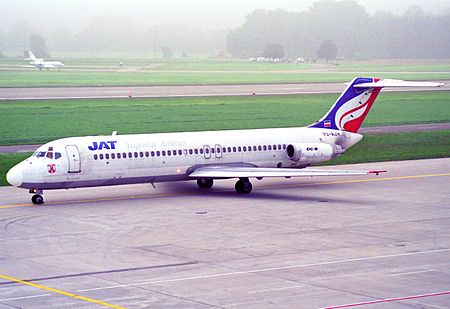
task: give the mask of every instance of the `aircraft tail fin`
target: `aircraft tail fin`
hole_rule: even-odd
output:
[[[317,122],[308,127],[341,130],[356,133],[360,128],[382,88],[387,87],[439,87],[444,85],[440,83],[424,82],[413,82],[398,80],[381,80],[377,78],[367,78],[357,77],[347,84],[347,87],[328,112]]]
[[[29,53],[29,58],[25,60],[29,60],[33,61],[37,60],[37,59],[32,51],[31,50],[27,53]]]

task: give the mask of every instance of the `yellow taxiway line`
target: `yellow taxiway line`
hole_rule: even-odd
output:
[[[438,173],[434,174],[426,174],[403,176],[387,177],[375,178],[361,179],[345,180],[322,182],[315,182],[298,184],[290,184],[259,186],[259,188],[264,189],[289,188],[298,187],[325,185],[330,185],[352,183],[361,183],[381,181],[390,181],[410,179],[417,179],[435,177],[441,177],[450,176],[450,173]],[[192,191],[190,192],[186,192],[166,193],[147,195],[139,195],[119,197],[114,197],[71,201],[55,202],[44,203],[47,205],[57,205],[77,203],[87,203],[111,201],[115,201],[133,199],[159,198],[164,197],[172,197],[186,195],[198,195],[202,193],[196,191]],[[35,207],[38,205],[30,204],[14,204],[0,206],[0,209],[20,207]]]
[[[0,278],[7,280],[25,285],[31,286],[36,288],[52,292],[56,294],[62,295],[70,297],[99,305],[106,307],[120,309],[125,309],[125,307],[120,306],[111,304],[109,303],[94,299],[79,295],[61,290],[34,283],[16,278],[9,276],[0,274]]]

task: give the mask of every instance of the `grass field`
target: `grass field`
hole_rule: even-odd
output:
[[[244,59],[192,58],[179,58],[168,60],[151,58],[147,56],[122,58],[117,55],[111,55],[107,57],[96,57],[91,58],[53,57],[66,63],[66,68],[60,71],[39,71],[33,68],[22,68],[28,63],[20,59],[0,59],[0,67],[5,66],[0,75],[0,87],[60,86],[163,85],[210,84],[240,84],[273,83],[324,82],[346,82],[357,76],[374,76],[382,78],[393,78],[411,80],[441,80],[450,79],[450,60],[396,61],[391,60],[382,62],[368,61],[356,62],[336,60],[328,64],[322,62],[313,64],[279,63],[251,62]],[[120,61],[125,65],[122,69],[119,65]]]
[[[450,157],[450,130],[443,131],[417,132],[373,135],[366,135],[362,141],[342,156],[327,164],[341,164],[388,161],[446,157]]]
[[[426,73],[409,72],[403,73],[388,73],[378,74],[374,72],[303,72],[281,71],[275,72],[262,70],[257,72],[235,71],[163,71],[157,70],[129,71],[124,69],[110,72],[102,71],[78,71],[65,69],[60,71],[21,70],[15,71],[2,71],[0,75],[0,87],[26,87],[49,86],[114,86],[137,85],[187,85],[210,84],[246,84],[279,83],[320,82],[346,82],[352,80],[356,75],[398,79],[413,80],[441,80],[450,79],[450,73],[446,72]]]
[[[450,131],[434,131],[430,132],[420,132],[393,134],[368,135],[359,143],[341,157],[327,163],[326,165],[333,164],[342,164],[383,161],[398,160],[433,158],[446,157],[450,156]],[[0,185],[7,185],[6,178],[6,172],[14,165],[28,157],[31,153],[15,153],[13,154],[0,154]],[[379,168],[384,168],[381,162]]]
[[[320,119],[331,106],[338,96],[334,95],[306,95],[231,97],[143,99],[30,101],[5,102],[0,103],[0,145],[44,143],[62,137],[73,136],[110,134],[117,130],[119,134],[209,130],[304,126]],[[365,122],[365,126],[371,126],[444,122],[450,122],[450,110],[448,106],[450,99],[450,92],[441,91],[437,92],[387,93],[381,94]]]

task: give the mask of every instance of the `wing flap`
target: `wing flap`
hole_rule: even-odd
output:
[[[302,177],[325,176],[338,176],[355,175],[378,174],[387,171],[376,170],[372,171],[358,170],[339,170],[317,169],[312,169],[306,168],[302,169],[286,168],[270,168],[248,167],[216,167],[199,167],[189,174],[189,177],[194,178],[251,178],[274,177]]]

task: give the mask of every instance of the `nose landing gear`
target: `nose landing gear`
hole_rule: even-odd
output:
[[[44,203],[44,200],[42,195],[43,193],[43,191],[39,189],[30,189],[29,192],[30,193],[34,194],[31,199],[32,203],[36,205],[39,205]]]

